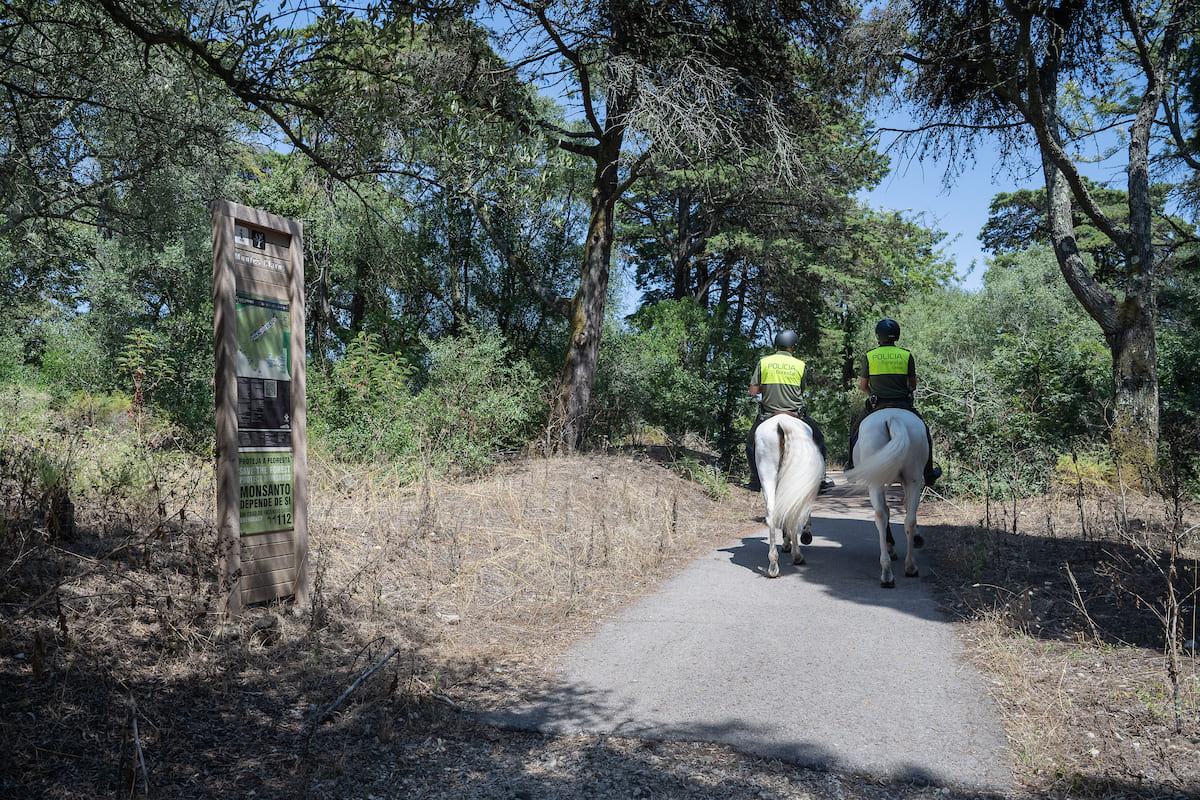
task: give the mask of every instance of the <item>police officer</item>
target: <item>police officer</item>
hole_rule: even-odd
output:
[[[900,325],[888,317],[877,322],[875,331],[879,346],[867,352],[860,361],[860,389],[869,395],[864,410],[854,423],[851,433],[849,469],[853,466],[853,451],[862,419],[880,408],[901,408],[911,411],[919,417],[913,402],[913,393],[917,384],[915,360],[909,351],[895,345],[900,336]],[[942,474],[941,468],[933,464],[931,435],[926,424],[927,437],[929,444],[929,457],[924,470],[924,483],[931,487]]]
[[[805,368],[805,362],[793,355],[798,339],[797,332],[789,329],[781,331],[773,338],[776,352],[760,359],[753,373],[749,390],[750,395],[761,395],[758,414],[748,436],[746,450],[750,474],[749,490],[760,491],[761,487],[754,456],[754,435],[758,426],[775,413],[793,413],[812,429],[813,438],[824,458],[826,453],[824,437],[816,422],[808,415],[803,396]],[[822,491],[831,484],[823,481]]]

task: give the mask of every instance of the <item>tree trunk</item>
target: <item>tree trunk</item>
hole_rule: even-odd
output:
[[[1155,336],[1156,297],[1154,288],[1155,256],[1151,234],[1152,210],[1149,191],[1148,156],[1150,126],[1161,97],[1161,76],[1152,76],[1130,134],[1128,181],[1130,229],[1110,234],[1126,256],[1131,283],[1123,301],[1093,279],[1078,250],[1073,219],[1073,197],[1085,208],[1092,205],[1080,181],[1068,179],[1057,111],[1061,32],[1052,42],[1037,78],[1037,94],[1031,97],[1027,115],[1039,139],[1047,192],[1047,214],[1052,242],[1061,273],[1079,302],[1100,326],[1112,353],[1115,416],[1112,441],[1117,461],[1140,482],[1155,469],[1159,429],[1157,363]]]
[[[1130,298],[1121,306],[1120,315],[1125,321],[1113,335],[1108,337],[1113,356],[1114,394],[1116,417],[1112,438],[1114,448],[1122,465],[1130,478],[1144,482],[1156,469],[1159,428],[1158,389],[1155,332],[1153,309],[1148,310],[1137,298]]]
[[[681,192],[677,199],[675,223],[675,241],[671,251],[672,271],[672,299],[679,301],[691,295],[690,268],[690,245],[692,236],[691,223],[691,195],[687,192]]]
[[[569,320],[569,336],[565,361],[552,407],[548,434],[551,447],[559,452],[574,453],[578,447],[586,430],[587,413],[596,372],[607,297],[614,232],[614,208],[619,195],[618,161],[623,137],[620,130],[610,130],[597,147],[597,165],[591,200],[591,212],[579,288],[571,303]]]
[[[326,342],[333,332],[333,312],[329,296],[331,261],[329,251],[326,247],[317,254],[316,261],[318,275],[314,291],[310,294],[313,313],[309,316],[310,324],[312,352],[324,362],[327,357]]]

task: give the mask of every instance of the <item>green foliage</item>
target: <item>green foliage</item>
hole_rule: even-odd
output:
[[[1046,189],[1026,189],[996,195],[990,206],[988,220],[979,236],[985,248],[996,254],[1016,254],[1028,249],[1031,243],[1049,241],[1049,228],[1047,219]],[[1119,247],[1080,211],[1074,210],[1074,234],[1079,250],[1091,259],[1091,271],[1095,278],[1115,289],[1128,289],[1129,265]],[[1149,186],[1153,214],[1154,242],[1165,251],[1172,252],[1184,241],[1193,236],[1191,224],[1181,218],[1167,215],[1165,205],[1172,186],[1163,182]],[[1108,219],[1123,225],[1128,225],[1129,209],[1129,194],[1127,190],[1106,188],[1085,177],[1082,181],[1092,199]]]
[[[363,332],[350,343],[344,358],[310,375],[310,429],[318,447],[325,447],[339,460],[396,464],[400,481],[413,482],[429,470],[436,474],[475,473],[495,463],[505,450],[520,446],[530,437],[532,424],[544,412],[536,378],[526,362],[512,359],[506,343],[492,333],[472,331],[428,343],[428,367],[421,390],[414,393],[417,370],[403,356],[383,350],[376,335]]]
[[[57,394],[65,396],[75,391],[99,391],[113,386],[109,357],[89,329],[85,318],[71,318],[59,318],[39,327],[40,351],[38,355],[38,375],[42,385],[49,387]]]
[[[10,330],[0,332],[0,385],[25,381],[24,348],[23,343],[20,337]]]
[[[362,333],[348,345],[344,358],[329,365],[318,365],[308,373],[308,404],[309,430],[315,441],[322,442],[339,460],[388,461],[407,451],[414,434],[408,424],[408,409],[411,403],[408,381],[414,369],[399,355],[382,350],[378,335]]]
[[[756,356],[744,339],[732,332],[721,314],[711,314],[690,298],[644,307],[629,318],[629,330],[608,332],[602,352],[593,399],[598,425],[593,434],[619,442],[644,425],[661,430],[675,443],[689,432],[716,440],[727,461],[736,447],[730,432],[735,418],[744,410],[746,389]]]
[[[607,342],[595,391],[616,409],[623,408],[632,420],[659,428],[675,441],[687,432],[711,429],[714,401],[708,366],[711,323],[706,312],[691,300],[661,303],[641,309],[630,318],[631,333],[615,336]]]
[[[167,343],[164,335],[139,328],[129,333],[116,363],[126,374],[133,388],[133,410],[138,414],[162,388],[174,382],[176,371],[174,360],[166,354]]]
[[[513,358],[507,343],[493,332],[469,329],[463,335],[426,343],[429,351],[428,380],[417,399],[417,426],[429,448],[427,452],[435,467],[442,471],[475,473],[494,463],[507,450],[518,448],[531,437],[536,423],[544,418],[545,409],[540,386],[532,369],[525,361]]]
[[[75,450],[53,434],[53,425],[46,424],[53,418],[49,410],[49,396],[15,388],[4,391],[0,399],[0,485],[4,489],[0,494],[0,572],[4,572],[30,549],[71,535],[74,523],[69,501]]]
[[[1070,491],[1099,491],[1108,492],[1116,486],[1117,471],[1112,459],[1112,454],[1107,448],[1097,447],[1084,452],[1058,453],[1054,471],[1055,483]]]
[[[1058,459],[1055,450],[1068,450],[1075,443],[1096,441],[1105,434],[1105,411],[1111,373],[1107,351],[1095,325],[1074,302],[1058,274],[1052,253],[1044,248],[1032,248],[1022,253],[995,259],[985,278],[984,289],[974,295],[953,291],[933,294],[900,307],[901,344],[914,352],[918,366],[917,406],[935,433],[935,457],[948,466],[946,479],[938,485],[945,490],[999,496],[1022,495],[1046,489]]]
[[[703,487],[707,495],[713,499],[719,501],[728,498],[730,494],[730,488],[725,473],[715,465],[702,462],[695,458],[686,456],[677,460],[674,465],[683,477],[696,483]]]

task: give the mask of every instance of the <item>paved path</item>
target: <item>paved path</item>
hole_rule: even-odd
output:
[[[917,579],[905,579],[901,560],[894,591],[879,588],[878,552],[868,499],[839,486],[820,498],[814,516],[814,542],[804,550],[808,565],[793,568],[789,554],[781,554],[781,577],[766,579],[767,546],[765,526],[696,561],[651,596],[627,608],[566,657],[561,682],[533,703],[482,715],[499,726],[563,733],[592,732],[644,738],[723,742],[744,751],[819,768],[865,774],[884,780],[919,780],[961,789],[1002,793],[1010,784],[1008,745],[980,676],[960,659],[962,647],[936,605],[929,587]]]

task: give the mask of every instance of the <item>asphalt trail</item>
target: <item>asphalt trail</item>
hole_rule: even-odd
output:
[[[879,587],[878,549],[868,499],[842,486],[819,498],[813,520],[814,542],[804,549],[807,565],[792,567],[790,555],[781,554],[781,577],[766,579],[767,547],[765,526],[697,560],[652,595],[624,610],[566,656],[560,682],[531,703],[479,715],[497,726],[556,733],[599,733],[651,739],[720,742],[750,753],[787,760],[805,766],[866,775],[882,780],[926,782],[958,789],[1002,793],[1010,786],[1009,755],[999,716],[978,673],[961,658],[963,648],[936,603],[929,585],[903,574],[903,559],[896,569],[897,589]],[[898,550],[902,560],[905,544],[901,535]]]

